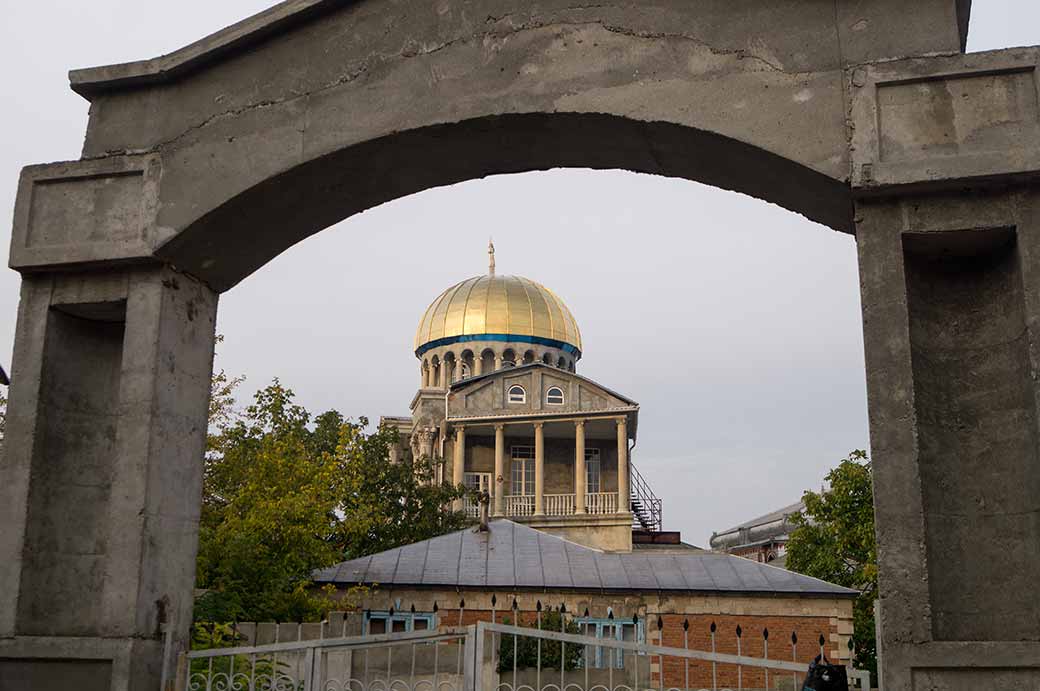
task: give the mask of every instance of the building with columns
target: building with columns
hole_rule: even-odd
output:
[[[686,640],[686,625],[695,644],[737,653],[741,631],[773,631],[781,637],[824,642],[830,659],[848,662],[853,602],[858,592],[737,556],[703,550],[681,542],[678,533],[662,531],[661,504],[632,464],[640,408],[635,401],[577,373],[583,345],[577,322],[563,301],[546,287],[522,277],[496,275],[492,246],[488,273],[450,286],[431,303],[420,321],[415,341],[420,381],[409,416],[385,417],[380,422],[400,430],[400,446],[391,451],[394,463],[425,457],[433,459],[440,479],[490,493],[489,523],[333,565],[314,574],[315,584],[333,587],[357,609],[357,633],[409,631],[487,620],[509,616],[532,622],[543,606],[565,606],[589,635],[676,645]],[[714,670],[702,664],[689,677],[703,687],[714,681]],[[796,658],[807,663],[820,648],[803,645]],[[478,516],[480,506],[461,501],[454,508]],[[760,642],[746,638],[743,653],[766,654],[752,647]],[[727,670],[719,680],[736,683],[735,670]],[[517,612],[502,612],[514,602]],[[666,674],[669,686],[680,683]]]
[[[635,530],[636,540],[651,541],[661,534],[661,504],[631,464],[631,451],[635,444],[639,409],[636,402],[576,373],[583,346],[579,326],[565,303],[549,289],[526,278],[496,274],[493,245],[489,245],[489,273],[454,284],[433,300],[420,321],[415,338],[415,354],[419,361],[420,386],[411,403],[411,417],[384,417],[382,422],[399,428],[403,447],[394,450],[394,458],[427,457],[435,460],[440,479],[486,491],[491,495],[491,517],[505,517],[585,545],[615,551],[630,551]],[[460,501],[456,508],[476,515],[480,508],[474,503]]]

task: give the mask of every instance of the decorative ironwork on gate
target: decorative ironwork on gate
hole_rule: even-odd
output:
[[[691,631],[684,625],[683,648],[592,635],[590,625],[580,618],[569,622],[563,612],[561,632],[492,622],[434,630],[334,638],[188,652],[180,669],[177,691],[694,691],[742,691],[746,689],[799,689],[807,665],[799,660],[797,636],[774,646],[771,657],[768,631],[763,631],[763,657],[741,654],[742,631],[737,627],[737,655],[717,652],[714,623],[709,633],[710,651],[691,648]],[[863,689],[870,689],[868,673],[849,669],[850,676]],[[791,647],[789,660],[779,659],[785,646]],[[822,654],[825,641],[819,640],[819,649]],[[566,632],[577,625],[579,633]]]

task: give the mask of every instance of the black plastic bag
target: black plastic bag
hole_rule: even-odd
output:
[[[831,664],[826,657],[817,656],[810,664],[808,673],[803,684],[803,691],[850,691],[845,666]]]

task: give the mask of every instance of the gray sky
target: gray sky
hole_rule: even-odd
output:
[[[276,376],[296,390],[300,402],[315,411],[334,407],[350,416],[406,413],[419,379],[412,346],[415,327],[427,304],[450,284],[485,271],[487,237],[495,236],[499,272],[521,274],[548,285],[567,302],[582,328],[586,354],[578,371],[642,403],[639,437],[633,460],[663,499],[666,528],[682,531],[686,539],[704,545],[712,532],[797,500],[804,489],[819,486],[826,471],[849,450],[868,446],[855,247],[851,239],[765,202],[684,181],[615,171],[563,170],[492,178],[429,191],[370,210],[297,245],[222,298],[218,329],[226,336],[217,365],[248,377],[244,398]],[[87,103],[67,89],[67,69],[151,57],[167,52],[269,6],[266,0],[91,0],[4,2],[5,21],[0,26],[0,70],[5,94],[0,127],[0,214],[11,219],[18,171],[25,164],[78,158],[86,121]],[[1040,43],[1040,6],[1033,0],[975,0],[969,49],[973,51]],[[20,279],[7,269],[0,279],[0,359],[9,365]]]

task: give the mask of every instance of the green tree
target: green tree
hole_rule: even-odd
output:
[[[874,604],[878,590],[878,576],[873,499],[872,468],[866,452],[856,449],[825,477],[829,488],[818,493],[807,490],[803,497],[805,510],[793,518],[798,527],[790,535],[786,565],[790,570],[861,591],[854,605],[854,630],[853,641],[855,661],[858,667],[869,670],[876,681],[877,671],[877,650],[874,619]]]
[[[583,646],[572,644],[563,647],[557,642],[532,637],[518,636],[506,635],[500,636],[498,672],[512,672],[514,665],[514,645],[516,650],[516,669],[534,669],[540,664],[543,669],[561,669],[561,657],[565,662],[567,670],[576,670],[581,663],[583,656]],[[544,631],[561,632],[577,635],[581,633],[578,625],[572,620],[564,622],[564,613],[550,608],[541,614],[540,629]],[[535,621],[519,625],[528,628],[538,628],[538,620]],[[506,617],[502,623],[511,624],[510,618]]]
[[[465,493],[464,488],[428,483],[434,473],[428,458],[412,464],[389,462],[389,446],[397,441],[396,429],[382,428],[368,434],[368,420],[349,421],[333,410],[314,417],[295,401],[293,392],[277,381],[256,393],[254,401],[243,413],[232,412],[234,384],[226,392],[222,417],[214,422],[206,460],[197,575],[198,586],[208,592],[196,602],[196,621],[269,620],[318,620],[333,604],[327,594],[314,590],[309,576],[314,570],[345,560],[461,528],[468,522],[464,515],[443,508]]]

